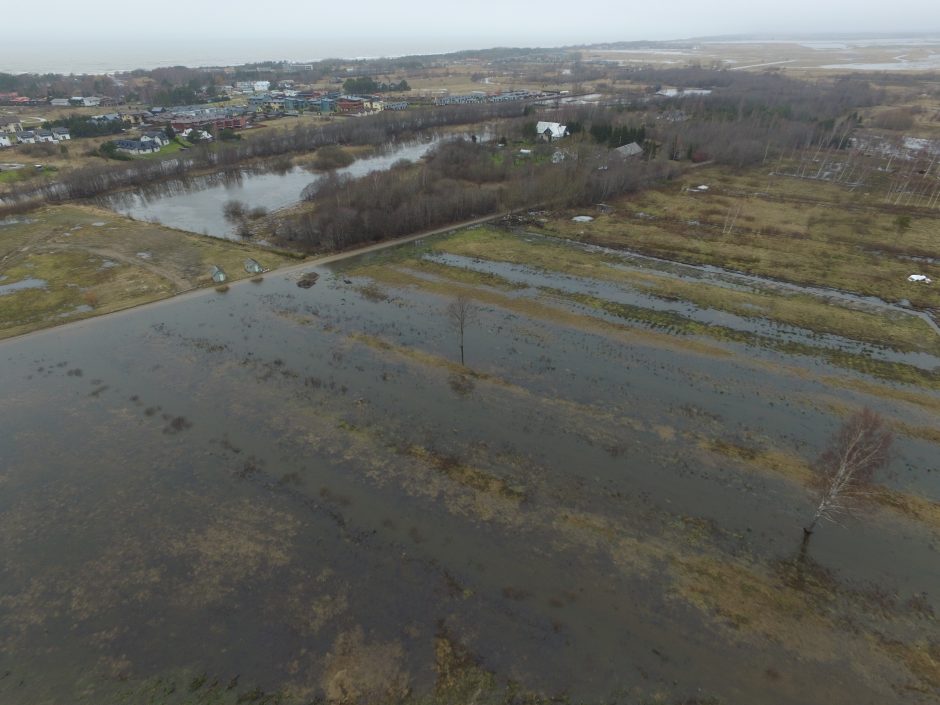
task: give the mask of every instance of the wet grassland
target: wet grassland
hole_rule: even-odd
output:
[[[245,258],[257,259],[270,269],[301,260],[291,254],[249,244],[225,241],[119,216],[114,212],[89,206],[68,205],[47,207],[22,215],[0,219],[0,339],[165,298],[199,287],[213,285],[210,275],[212,265],[219,265],[233,281],[248,276],[243,265]]]
[[[624,200],[589,224],[539,216],[514,229],[477,227],[320,267],[314,287],[297,288],[298,273],[278,274],[126,315],[4,343],[0,489],[0,702],[177,703],[503,703],[507,702],[732,703],[935,703],[940,689],[940,561],[940,353],[937,334],[924,315],[934,290],[908,290],[872,271],[881,289],[797,290],[753,267],[710,268],[705,254],[684,264],[654,259],[634,244],[646,238],[680,238],[673,228],[654,229]],[[798,561],[802,525],[812,512],[811,463],[844,416],[865,405],[883,414],[897,434],[896,456],[863,512],[817,532],[805,561]],[[461,293],[476,309],[465,329],[466,366],[446,308]],[[654,200],[697,198],[673,183],[635,208],[656,217]],[[738,231],[715,245],[746,247]]]

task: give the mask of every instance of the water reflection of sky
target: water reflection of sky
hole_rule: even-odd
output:
[[[236,283],[225,294],[211,291],[1,343],[4,389],[0,402],[0,534],[6,562],[0,572],[0,639],[12,677],[0,681],[0,701],[20,679],[30,683],[37,701],[67,702],[79,688],[126,688],[147,676],[188,669],[265,688],[321,682],[328,654],[359,627],[365,644],[391,645],[418,690],[433,687],[433,641],[444,627],[501,676],[581,700],[654,684],[680,697],[728,690],[728,661],[734,659],[733,692],[747,702],[794,703],[786,691],[766,690],[765,663],[814,675],[812,686],[840,668],[789,654],[770,642],[744,650],[718,637],[696,612],[664,595],[667,560],[636,572],[631,567],[644,548],[685,536],[678,527],[717,526],[711,539],[694,534],[695,551],[719,549],[773,563],[795,551],[808,502],[803,491],[776,478],[743,473],[730,463],[703,462],[699,444],[718,438],[744,444],[770,444],[810,458],[838,423],[827,402],[859,404],[859,397],[790,370],[818,370],[816,362],[767,353],[757,365],[740,348],[715,358],[634,336],[608,337],[485,304],[467,335],[467,361],[478,374],[467,387],[456,384],[450,369],[395,350],[454,361],[457,341],[444,312],[448,299],[405,289],[361,296],[356,274],[323,269],[315,287],[301,291],[289,275],[268,274],[261,283]],[[940,582],[933,539],[918,526],[880,516],[818,533],[812,555],[848,585],[877,585],[903,596],[930,591]],[[896,484],[936,496],[933,444],[901,438]],[[483,492],[455,481],[453,462],[486,474]],[[863,701],[869,691],[843,682],[846,703]],[[936,421],[928,412],[904,410],[913,425]],[[385,341],[386,347],[365,344],[362,334]]]
[[[296,165],[284,173],[244,170],[234,173],[216,174],[155,184],[133,192],[122,192],[101,198],[100,204],[139,220],[156,221],[168,226],[198,233],[227,238],[235,238],[236,226],[224,218],[223,207],[228,201],[237,200],[252,208],[262,207],[270,211],[298,202],[304,188],[322,177]],[[358,160],[349,166],[335,172],[358,177],[374,171],[387,169],[398,160],[405,159],[413,161],[424,155],[437,142],[422,142],[398,146],[378,155]]]

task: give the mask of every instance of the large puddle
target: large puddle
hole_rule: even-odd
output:
[[[712,554],[772,566],[793,557],[811,504],[804,489],[704,457],[700,445],[716,438],[769,445],[812,459],[838,424],[831,405],[870,403],[917,426],[935,424],[937,416],[899,402],[877,401],[821,384],[819,374],[793,374],[794,366],[831,376],[840,370],[767,352],[761,366],[742,353],[712,356],[644,341],[628,342],[485,305],[465,336],[469,376],[456,372],[457,340],[445,310],[449,299],[406,289],[365,288],[346,263],[306,290],[296,287],[297,274],[268,274],[260,284],[248,282],[0,343],[3,389],[0,399],[0,659],[0,702],[135,702],[172,682],[202,693],[201,675],[241,689],[283,690],[302,703],[358,677],[358,690],[381,700],[360,670],[427,694],[436,684],[434,641],[446,633],[498,678],[576,701],[642,702],[660,693],[677,702],[845,703],[905,701],[881,675],[869,679],[839,657],[794,651],[772,634],[730,636],[720,617],[698,609],[673,576],[676,566]],[[813,539],[812,556],[844,590],[891,595],[897,603],[917,595],[940,610],[938,536],[924,526],[880,513],[824,529]],[[940,497],[937,445],[900,436],[891,486]],[[539,287],[545,274],[518,269],[505,273]],[[918,625],[908,638],[926,638]]]

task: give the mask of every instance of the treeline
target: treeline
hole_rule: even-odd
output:
[[[872,86],[869,81],[848,77],[810,81],[790,78],[778,73],[759,73],[691,67],[693,68],[637,69],[623,72],[620,78],[648,83],[654,89],[665,85],[685,89],[691,88],[713,90],[709,95],[693,95],[670,99],[670,103],[700,119],[719,119],[732,120],[750,117],[781,118],[812,122],[834,120],[861,107],[876,105],[884,100],[884,92]]]
[[[95,120],[89,117],[72,114],[67,117],[47,122],[42,125],[46,130],[55,127],[63,127],[68,128],[72,138],[83,137],[95,137],[121,133],[125,126],[122,120]]]
[[[525,106],[516,102],[488,104],[449,106],[440,109],[417,111],[388,111],[367,117],[324,124],[318,123],[301,124],[290,130],[270,130],[253,135],[253,139],[211,147],[200,145],[179,156],[161,160],[136,160],[125,165],[104,163],[91,165],[68,172],[57,182],[34,188],[24,187],[7,192],[0,203],[0,214],[12,208],[18,210],[25,206],[38,206],[45,202],[57,202],[93,197],[115,190],[141,186],[164,179],[181,178],[194,171],[234,169],[247,160],[272,157],[313,150],[328,145],[379,145],[396,142],[422,132],[450,126],[521,116]]]
[[[642,146],[646,139],[646,129],[644,125],[635,126],[622,124],[618,125],[596,120],[591,126],[589,130],[592,137],[596,142],[609,145],[612,149],[634,142]]]
[[[343,85],[345,91],[350,94],[370,94],[380,92],[398,92],[409,91],[410,87],[407,81],[403,79],[397,83],[383,82],[376,82],[372,77],[366,76],[346,79]]]
[[[582,146],[578,153],[557,164],[547,157],[551,149],[547,145],[531,158],[516,158],[495,145],[452,140],[439,146],[422,164],[400,164],[385,172],[375,172],[354,180],[332,174],[313,185],[306,196],[313,206],[277,222],[273,236],[279,241],[310,250],[341,249],[520,208],[577,206],[597,203],[675,174],[676,166],[665,162],[626,161],[612,156],[608,150]]]
[[[810,82],[792,79],[772,73],[765,74],[698,68],[672,69],[648,69],[625,71],[623,77],[650,83],[650,93],[609,109],[585,107],[561,110],[554,119],[570,124],[580,124],[597,141],[615,147],[633,140],[644,146],[647,157],[655,159],[703,161],[708,160],[740,167],[802,149],[845,149],[854,130],[859,124],[858,109],[881,102],[883,94],[868,82],[845,78]],[[711,94],[669,98],[650,95],[662,85],[713,90]]]

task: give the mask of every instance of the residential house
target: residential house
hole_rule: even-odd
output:
[[[0,147],[12,147],[12,142],[11,138],[8,134],[4,132],[0,132]]]
[[[539,121],[536,126],[536,131],[540,138],[546,141],[551,141],[565,137],[568,133],[566,126],[556,122]]]
[[[62,127],[56,127],[51,130],[53,137],[56,141],[70,140],[70,132],[68,128]]]
[[[435,104],[439,106],[462,104],[473,104],[486,102],[487,98],[486,93],[481,91],[477,91],[470,94],[458,95],[446,95],[435,98]]]
[[[23,129],[22,124],[17,121],[15,122],[9,122],[4,125],[0,123],[0,131],[11,133],[20,133]]]
[[[192,141],[196,139],[200,141],[211,141],[213,138],[210,132],[196,128],[188,128],[179,133],[183,138]]]
[[[69,107],[70,103],[69,99],[65,98],[54,98],[50,100],[51,106],[56,107]]]
[[[32,131],[21,131],[16,134],[18,142],[22,144],[35,144],[37,140],[36,139],[36,134]]]
[[[643,149],[637,142],[631,142],[615,149],[614,151],[621,156],[627,158],[636,157],[643,154]]]
[[[383,110],[402,111],[407,109],[409,105],[407,101],[397,101],[393,102],[386,102],[383,107]]]
[[[51,130],[41,129],[35,131],[35,134],[37,143],[53,143],[56,141]]]
[[[87,97],[79,96],[74,96],[69,99],[71,104],[73,105],[85,107],[96,107],[100,105],[103,100],[99,97],[95,97],[91,96]]]
[[[365,103],[363,99],[351,96],[344,96],[336,99],[336,111],[340,113],[349,114],[357,114],[365,111]]]
[[[510,91],[493,95],[488,97],[488,102],[505,102],[523,100],[534,95],[527,91]]]
[[[111,123],[115,122],[122,121],[121,115],[117,113],[111,113],[105,114],[92,116],[92,120],[98,123]]]
[[[137,111],[129,113],[122,114],[121,117],[124,122],[131,125],[141,125],[147,123],[154,116],[148,111]]]
[[[328,97],[322,97],[319,101],[319,106],[321,114],[327,114],[331,113],[336,112],[337,108],[336,101],[335,99]]]
[[[254,92],[266,92],[270,90],[270,82],[265,80],[261,80],[253,82],[252,87]]]
[[[140,140],[118,140],[113,143],[119,151],[132,154],[147,154],[159,151],[160,147],[155,141],[149,141],[145,142]]]
[[[310,102],[305,98],[298,96],[286,96],[283,100],[283,106],[285,110],[294,111],[304,110],[310,108]]]
[[[143,143],[153,143],[157,145],[157,150],[170,143],[171,142],[164,131],[160,130],[148,130],[141,133],[139,141]]]

